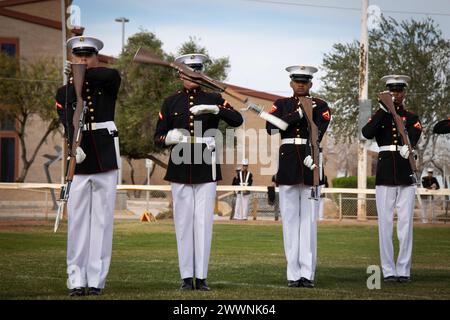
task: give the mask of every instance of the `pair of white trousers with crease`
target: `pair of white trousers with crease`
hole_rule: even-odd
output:
[[[434,201],[432,198],[432,196],[426,196],[426,198],[422,199],[422,204],[421,217],[422,223],[428,223],[428,215],[429,217],[428,211],[431,210],[431,222],[433,222],[434,218]]]
[[[376,202],[378,217],[379,235],[380,255],[383,273],[383,277],[394,276],[410,276],[411,260],[413,240],[413,221],[416,186],[376,186]],[[393,238],[393,231],[394,209],[397,209],[397,235],[399,242],[399,252],[396,264],[394,261]]]
[[[303,277],[309,280],[314,280],[316,264],[317,248],[317,225],[316,223],[318,211],[318,204],[316,200],[310,199],[311,195],[311,187],[301,184],[297,185],[279,185],[280,211],[282,219],[284,247],[287,261],[287,279],[291,281],[296,281]]]
[[[239,220],[246,220],[248,217],[249,206],[250,198],[250,194],[246,195],[238,193],[236,199],[235,210],[234,219]]]
[[[208,268],[211,246],[214,212],[216,193],[216,182],[193,184],[187,184],[171,183],[171,188],[173,200],[173,207],[179,264],[180,274],[182,279],[187,278],[207,279]]]
[[[117,169],[102,173],[79,175],[74,175],[69,195],[68,206],[68,229],[67,258],[68,288],[87,287],[104,288],[110,264],[112,248],[114,208],[116,195]]]

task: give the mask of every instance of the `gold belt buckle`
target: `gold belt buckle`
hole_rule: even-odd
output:
[[[301,144],[301,140],[303,139],[300,138],[294,138],[294,144],[298,145]]]
[[[194,136],[190,136],[188,140],[188,143],[195,144],[196,140],[196,137]]]

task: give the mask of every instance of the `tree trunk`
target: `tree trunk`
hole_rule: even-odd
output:
[[[130,179],[132,184],[135,185],[135,176],[134,178],[135,171],[134,167],[132,163],[132,159],[128,157],[126,157],[126,160],[130,167]],[[139,190],[135,190],[133,193],[133,194],[135,198],[139,198],[140,196],[140,192],[137,191]]]
[[[21,127],[18,133],[20,143],[21,147],[21,156],[23,167],[19,176],[16,180],[16,182],[24,182],[29,170],[35,159],[39,151],[43,144],[46,140],[50,133],[57,129],[59,122],[56,120],[52,120],[49,124],[44,134],[41,138],[38,144],[34,150],[30,159],[27,159],[27,149],[25,141],[25,126],[27,119],[28,115],[23,118],[21,122]]]

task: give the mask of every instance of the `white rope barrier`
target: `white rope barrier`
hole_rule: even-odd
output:
[[[61,188],[61,184],[53,183],[0,183],[0,190],[50,190],[52,189],[57,190]],[[170,185],[118,185],[116,190],[133,191],[170,191],[171,189]],[[267,192],[267,186],[243,186],[221,185],[217,185],[217,192],[247,191],[260,192]],[[352,194],[375,194],[375,189],[340,188],[322,188],[321,192],[325,194],[337,194],[341,193]],[[420,195],[450,196],[450,189],[445,189],[433,190],[422,188],[417,188]],[[275,191],[279,191],[277,187]]]

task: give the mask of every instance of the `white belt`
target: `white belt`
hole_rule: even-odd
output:
[[[289,144],[302,145],[306,145],[308,142],[308,140],[303,138],[286,138],[281,140],[281,144]],[[321,181],[323,177],[322,176],[323,158],[323,154],[321,151],[319,154],[319,178]]]
[[[111,135],[112,135],[115,130],[117,133],[117,128],[114,122],[115,121],[105,121],[107,122],[102,122],[86,124],[83,127],[83,131],[91,130],[91,131],[103,129],[107,129]],[[119,170],[120,170],[121,166],[121,159],[119,143],[119,138],[117,134],[114,137],[114,144],[115,148],[117,165]],[[121,181],[118,181],[119,184],[121,184]]]
[[[216,179],[216,155],[215,146],[216,146],[214,137],[199,137],[187,136],[183,136],[181,143],[195,143],[206,144],[209,151],[210,149],[211,153],[211,162],[212,178],[214,182]]]
[[[284,138],[286,139],[282,139],[281,142],[282,146],[284,144],[290,144],[303,145],[307,144],[308,140],[303,138]]]
[[[393,151],[391,152],[399,151],[401,147],[402,146],[392,145],[388,145],[386,146],[380,146],[379,148],[379,152],[386,151]]]
[[[105,121],[107,122],[102,122],[86,124],[83,127],[83,131],[90,130],[109,129],[107,130],[111,133],[113,131],[117,131],[117,128],[114,122],[115,121]]]
[[[214,137],[201,137],[187,136],[183,136],[181,143],[203,143],[208,145],[209,146],[215,146],[215,141]]]

